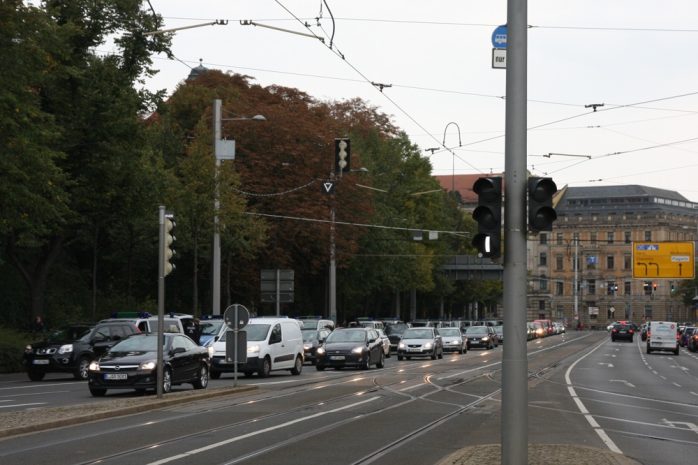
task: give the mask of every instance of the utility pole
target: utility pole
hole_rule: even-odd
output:
[[[501,465],[528,465],[528,379],[526,321],[527,312],[521,308],[521,302],[527,302],[526,278],[527,274],[527,218],[526,213],[527,181],[527,0],[507,0],[507,13],[506,117],[505,126],[505,203],[504,242],[506,246],[504,256],[504,335],[507,342],[504,346],[502,362],[501,447]]]
[[[221,138],[221,113],[222,101],[216,98],[213,103],[214,138],[215,174],[214,172],[215,186],[214,215],[213,255],[212,286],[212,315],[220,315],[221,311],[220,291],[221,289],[221,253],[219,223],[219,215],[220,203],[218,181],[219,171],[221,162],[218,153],[218,142]]]

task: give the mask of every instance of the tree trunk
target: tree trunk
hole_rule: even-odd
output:
[[[98,261],[98,244],[100,228],[97,224],[94,233],[92,248],[93,252],[92,271],[92,319],[96,321],[97,294],[97,283]]]
[[[40,316],[44,317],[44,305],[48,274],[53,263],[62,249],[62,245],[65,240],[64,236],[53,236],[47,244],[38,251],[38,256],[31,272],[28,265],[22,262],[15,244],[15,238],[11,237],[7,245],[7,255],[10,261],[20,273],[29,290],[30,296],[30,310],[29,321],[33,321],[36,316]]]

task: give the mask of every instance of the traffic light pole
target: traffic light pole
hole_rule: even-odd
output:
[[[164,376],[163,365],[163,352],[164,312],[165,286],[165,206],[159,206],[159,239],[158,282],[158,313],[157,336],[157,375],[156,388],[157,398],[162,398],[163,394],[163,380]]]
[[[335,231],[335,194],[333,192],[330,202],[331,202],[330,219],[330,254],[329,277],[329,318],[337,324],[336,291],[336,254]],[[333,183],[337,181],[334,172],[330,176]]]
[[[501,465],[528,465],[528,380],[526,323],[527,311],[526,306],[527,224],[526,219],[527,163],[527,0],[507,0],[507,11],[506,117],[505,126],[505,158],[504,289],[503,295],[504,313],[504,337],[507,342],[503,348],[502,371],[501,439]]]

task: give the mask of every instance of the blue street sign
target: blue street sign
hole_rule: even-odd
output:
[[[499,25],[494,31],[492,35],[492,43],[494,48],[501,49],[507,49],[507,25]]]

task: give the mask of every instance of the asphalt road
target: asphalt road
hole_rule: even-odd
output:
[[[277,372],[267,379],[239,378],[238,385],[257,385],[256,391],[184,404],[151,411],[7,438],[0,441],[0,462],[10,464],[228,464],[382,464],[419,465],[434,463],[463,447],[500,442],[501,348],[493,350],[473,350],[464,355],[445,355],[443,360],[424,359],[398,362],[395,357],[388,358],[385,369],[328,371],[319,372],[307,364],[299,377]],[[698,357],[683,350],[681,356],[642,353],[639,343],[611,342],[606,333],[574,332],[529,342],[529,443],[583,445],[608,450],[617,450],[645,464],[691,463],[698,452],[698,388],[696,384]],[[120,392],[99,400],[89,396],[86,384],[66,377],[51,377],[37,384],[24,381],[20,375],[0,376],[0,422],[7,408],[38,415],[55,404],[86,409],[95,402],[114,402],[134,395]],[[210,383],[211,388],[233,384],[233,377],[228,374]]]

